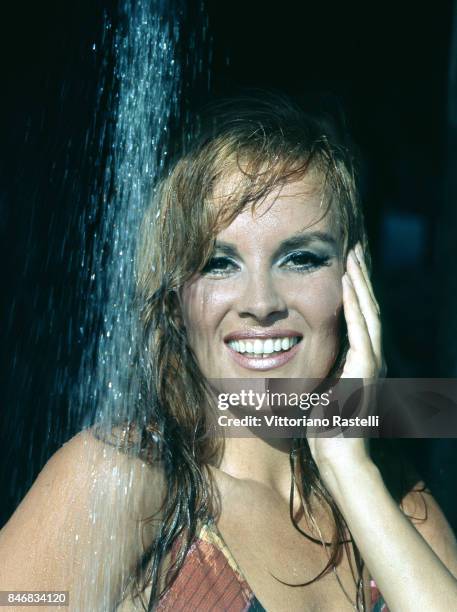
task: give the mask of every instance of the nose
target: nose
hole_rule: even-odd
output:
[[[264,322],[272,318],[276,319],[287,315],[287,304],[283,295],[275,284],[270,274],[266,274],[258,273],[250,276],[245,284],[243,294],[240,298],[238,304],[238,312],[240,317],[251,317]]]

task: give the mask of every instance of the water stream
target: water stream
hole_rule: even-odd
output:
[[[86,326],[90,332],[76,395],[71,410],[87,410],[87,425],[94,417],[120,419],[130,415],[139,391],[135,382],[134,359],[137,346],[137,317],[133,305],[136,279],[135,253],[141,220],[150,201],[153,186],[167,156],[169,118],[178,112],[180,73],[176,56],[176,46],[179,34],[178,22],[162,0],[125,0],[118,26],[112,37],[114,61],[114,79],[107,79],[111,86],[108,99],[109,110],[104,128],[100,132],[105,141],[100,147],[100,152],[107,151],[104,174],[100,182],[94,186],[95,195],[82,223],[90,222],[97,215],[101,218],[92,240],[92,251],[84,254],[81,265],[90,277],[90,290],[86,300]],[[106,29],[113,27],[107,22]]]
[[[115,30],[110,22],[105,23],[106,41],[112,42],[111,56],[114,60],[114,75],[102,75],[100,86],[100,102],[107,104],[108,110],[98,127],[100,155],[104,156],[104,174],[94,185],[94,196],[82,220],[81,231],[92,225],[97,228],[82,259],[81,266],[89,291],[82,297],[85,306],[83,335],[87,340],[79,377],[69,407],[73,417],[77,413],[85,427],[96,421],[107,426],[130,418],[141,403],[139,367],[136,357],[139,340],[138,314],[134,304],[136,277],[135,253],[142,217],[151,200],[152,190],[168,155],[169,121],[178,114],[181,78],[176,51],[180,33],[178,7],[160,0],[124,0],[121,5],[121,14]],[[132,569],[129,559],[130,542],[137,537],[135,521],[125,525],[126,512],[137,518],[136,497],[142,486],[141,473],[134,468],[126,470],[119,466],[119,454],[107,452],[101,462],[96,448],[88,445],[82,472],[89,472],[91,476],[80,524],[75,526],[71,535],[74,541],[74,559],[89,546],[90,558],[85,557],[84,575],[88,578],[70,595],[73,610],[113,609],[113,593],[118,593]],[[70,504],[82,502],[69,492]]]

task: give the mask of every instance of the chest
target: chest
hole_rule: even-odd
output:
[[[308,612],[327,611],[349,612],[354,610],[356,598],[356,585],[349,561],[355,561],[343,551],[336,570],[328,572],[317,580],[305,585],[321,574],[327,564],[330,553],[329,549],[310,541],[295,528],[289,518],[277,509],[263,510],[252,508],[248,515],[240,513],[236,516],[226,508],[222,510],[218,523],[218,529],[227,547],[235,560],[240,572],[259,601],[268,612],[304,611]],[[370,610],[370,594],[369,577],[365,571],[364,581],[366,610]],[[311,533],[302,520],[300,526],[305,532]]]
[[[282,499],[256,489],[250,490],[226,487],[222,492],[217,518],[212,525],[204,527],[188,555],[174,587],[159,603],[158,611],[181,610],[186,612],[221,611],[240,612],[259,609],[251,604],[257,600],[266,612],[353,612],[356,599],[356,584],[357,572],[351,546],[345,551],[344,545],[340,547],[341,554],[335,571],[331,570],[321,575],[328,561],[331,549],[309,539],[296,528],[290,518],[288,504]],[[294,519],[299,528],[317,540],[331,541],[334,527],[332,520],[315,509],[316,523],[295,512]],[[365,611],[371,610],[371,593],[368,573],[364,570]],[[126,612],[137,608],[121,607],[122,612]],[[150,588],[145,594],[148,601]],[[164,566],[169,566],[169,557]]]

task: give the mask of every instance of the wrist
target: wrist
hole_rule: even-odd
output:
[[[319,466],[319,472],[324,483],[329,491],[337,502],[349,494],[362,493],[363,489],[370,489],[377,485],[383,484],[382,477],[378,468],[369,455],[357,457],[357,460],[352,459],[347,461],[343,459],[341,461],[329,463],[325,462]]]

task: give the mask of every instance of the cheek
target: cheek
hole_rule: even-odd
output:
[[[215,329],[231,305],[236,294],[234,284],[200,278],[184,287],[181,298],[184,323],[186,328],[189,341],[192,347],[198,339],[202,339],[206,334]]]
[[[301,280],[296,283],[290,295],[290,304],[304,316],[309,326],[313,329],[326,328],[324,329],[335,328],[339,325],[340,316],[342,308],[342,288],[340,274],[331,272],[325,274],[304,276]]]

